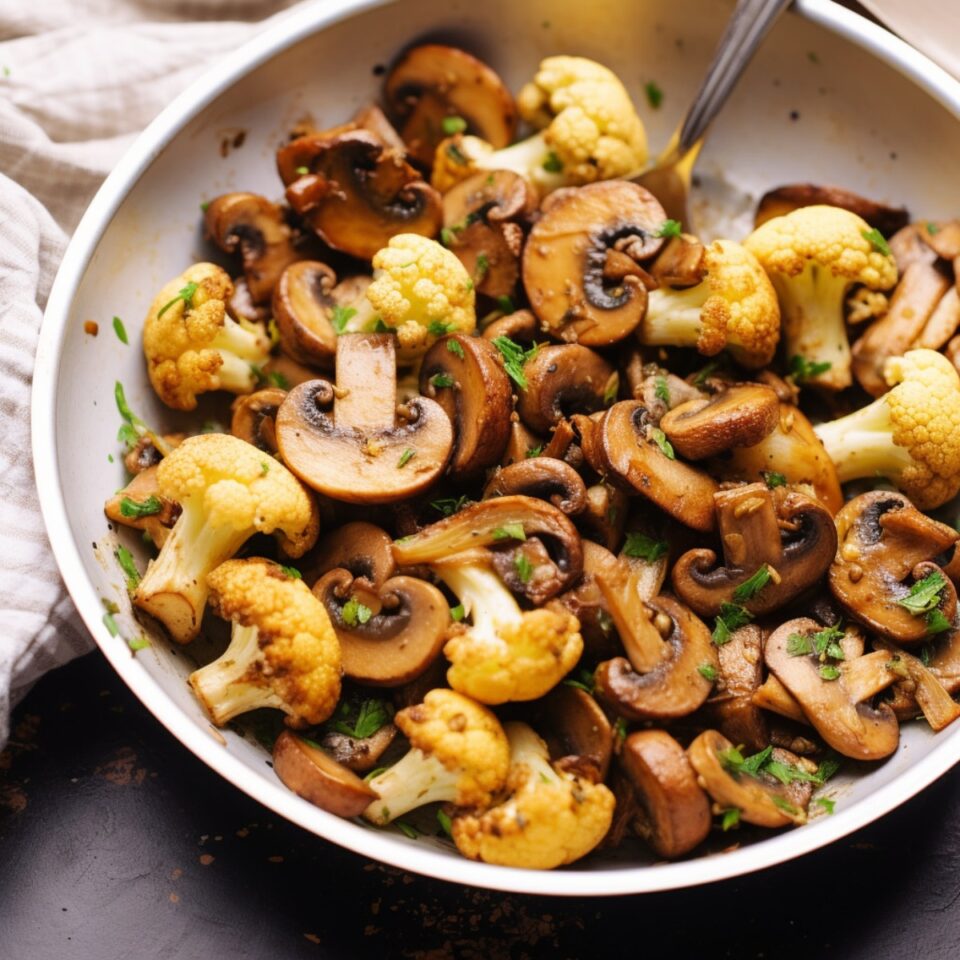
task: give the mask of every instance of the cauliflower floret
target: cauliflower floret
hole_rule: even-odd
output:
[[[151,562],[133,597],[135,604],[161,621],[177,642],[187,643],[197,635],[207,599],[207,574],[235,554],[255,532],[280,533],[280,546],[288,556],[300,556],[315,543],[320,525],[313,497],[285,466],[252,445],[230,435],[210,433],[187,438],[158,465],[156,480],[160,495],[181,504],[182,511],[156,559]]]
[[[844,300],[852,284],[861,284],[871,290],[887,290],[895,285],[897,278],[896,263],[866,222],[854,213],[838,207],[815,205],[798,209],[765,222],[744,241],[744,245],[756,256],[770,277],[777,292],[784,321],[784,335],[788,360],[798,357],[814,365],[807,380],[829,390],[843,389],[851,384],[851,353],[844,322]]]
[[[681,289],[662,287],[649,293],[647,311],[639,329],[639,338],[644,344],[695,347],[702,354],[712,356],[726,348],[737,361],[747,367],[762,367],[772,360],[779,339],[780,314],[774,289],[756,258],[741,245],[729,240],[717,240],[705,248],[706,277],[698,285]]]
[[[366,291],[366,297],[385,325],[396,332],[399,360],[408,362],[422,356],[438,337],[450,332],[473,333],[476,327],[475,298],[473,284],[462,263],[454,254],[435,241],[416,234],[399,234],[390,239],[388,246],[377,252],[373,259],[374,279]]]
[[[945,503],[960,491],[960,377],[951,363],[938,352],[921,348],[887,360],[884,371],[885,379],[892,389],[871,404],[842,418],[816,426],[815,431],[835,464],[841,482],[881,475],[891,480],[922,509],[932,509]]]
[[[220,389],[239,394],[250,393],[257,387],[258,377],[253,367],[262,365],[269,360],[270,340],[260,325],[249,322],[238,323],[226,313],[226,304],[233,293],[233,283],[225,271],[213,263],[197,263],[166,284],[156,296],[146,317],[143,334],[143,344],[150,380],[160,399],[173,409],[192,410],[197,407],[197,394]]]
[[[340,695],[340,646],[325,608],[302,580],[289,576],[280,565],[259,557],[246,560],[228,560],[206,576],[213,611],[233,623],[230,645],[221,657],[191,674],[189,679],[194,691],[216,725],[221,726],[239,714],[263,707],[282,709],[289,727],[299,728],[323,722],[333,713]]]
[[[502,788],[508,773],[510,754],[507,738],[496,716],[487,708],[452,690],[436,689],[429,692],[422,703],[399,711],[393,721],[409,739],[412,749],[397,763],[368,783],[379,797],[362,814],[370,821],[383,825],[417,807],[433,802],[452,802],[461,807],[486,808],[492,801],[493,795]]]
[[[549,869],[578,860],[596,847],[606,834],[611,824],[615,805],[614,795],[607,787],[558,770],[550,764],[546,745],[529,726],[515,721],[503,725],[510,743],[510,767],[507,786],[513,795],[505,802],[479,815],[466,814],[455,817],[452,822],[453,839],[460,852],[469,858],[499,865],[536,869]]]
[[[469,564],[436,564],[435,570],[463,604],[465,616],[472,618],[472,625],[453,624],[451,637],[444,648],[444,654],[452,663],[446,677],[452,687],[484,703],[491,704],[538,699],[553,688],[574,667],[582,652],[583,643],[577,618],[570,614],[541,609],[523,612],[496,573],[482,566]]]
[[[499,151],[478,137],[457,135],[441,142],[437,149],[432,184],[442,192],[479,169],[510,169],[528,178],[544,194],[557,188],[622,177],[639,172],[648,161],[645,130],[627,91],[613,71],[589,59],[569,56],[557,56],[544,59],[533,81],[521,88],[517,101],[521,116],[542,132]]]

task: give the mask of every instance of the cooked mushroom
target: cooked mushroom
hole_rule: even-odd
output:
[[[754,623],[748,623],[730,633],[729,641],[718,647],[719,671],[717,691],[707,702],[712,717],[721,733],[734,743],[743,744],[752,751],[762,750],[770,742],[768,725],[764,713],[752,699],[763,680],[762,628]]]
[[[702,394],[667,411],[660,420],[660,427],[677,452],[688,459],[699,460],[715,456],[731,448],[755,446],[776,428],[779,421],[779,404],[776,393],[770,388],[759,384],[745,383],[733,385],[711,396]]]
[[[556,768],[582,776],[594,782],[602,782],[606,780],[613,748],[613,731],[610,722],[594,698],[584,690],[562,682],[546,696],[533,704],[533,715],[536,728],[541,731],[548,746],[552,762]]]
[[[506,540],[503,544],[490,548],[489,557],[492,566],[508,589],[516,595],[524,597],[535,607],[540,606],[558,594],[566,584],[566,578],[553,559],[542,541],[535,535],[521,542]]]
[[[519,261],[523,239],[522,225],[537,208],[537,195],[528,181],[517,173],[505,171],[479,172],[451,188],[443,197],[444,231],[442,235],[444,242],[461,261],[474,282],[477,292],[494,298],[512,295],[519,278]]]
[[[384,84],[384,95],[389,113],[396,123],[410,155],[425,167],[432,166],[435,150],[441,139],[451,133],[465,129],[500,149],[513,140],[517,119],[517,110],[512,96],[499,77],[490,67],[462,49],[438,44],[422,44],[407,50],[393,66]],[[450,127],[451,119],[462,121],[456,128]]]
[[[541,219],[534,225],[523,253],[523,283],[531,305],[544,330],[557,338],[590,346],[603,346],[622,340],[638,326],[645,312],[647,300],[646,273],[637,263],[655,255],[664,243],[657,233],[667,218],[662,206],[647,190],[629,181],[613,180],[553,191],[541,206]]]
[[[364,581],[366,588],[379,594],[385,582],[397,571],[391,548],[392,539],[382,528],[363,520],[346,523],[324,536],[313,549],[300,561],[300,568],[306,582],[311,585],[321,576],[335,569],[346,569],[358,580]]]
[[[287,395],[287,391],[277,387],[269,387],[235,399],[232,406],[231,434],[270,454],[274,454],[278,451],[275,426],[275,418],[280,405]]]
[[[357,817],[376,797],[376,793],[359,777],[345,766],[334,760],[322,750],[289,731],[283,731],[275,742],[273,752],[273,768],[280,780],[297,794],[320,808],[343,817]]]
[[[163,457],[178,446],[187,436],[183,433],[165,434],[159,437],[151,431],[140,437],[137,441],[126,453],[123,458],[123,463],[127,472],[134,476],[150,467],[159,464]]]
[[[583,536],[593,540],[610,550],[615,550],[622,541],[628,513],[628,499],[626,493],[603,480],[592,485],[586,489],[586,506],[583,512],[576,516],[575,523]]]
[[[461,334],[450,334],[437,340],[424,356],[419,373],[419,388],[422,395],[436,400],[449,417],[454,429],[454,449],[447,472],[451,479],[457,481],[475,476],[499,461],[508,442],[512,407],[512,389],[498,350],[485,339]]]
[[[322,494],[351,503],[386,503],[409,497],[425,489],[444,470],[452,449],[453,435],[450,420],[440,405],[426,397],[413,398],[405,407],[396,408],[396,367],[394,337],[387,335],[346,334],[337,338],[336,387],[324,380],[309,381],[292,389],[276,414],[277,441],[285,463],[302,481]]]
[[[698,285],[707,275],[706,259],[706,248],[695,236],[683,234],[669,240],[649,268],[649,273],[656,282],[671,287],[680,288]]]
[[[535,432],[546,433],[565,416],[574,413],[590,413],[606,407],[611,389],[615,391],[617,374],[615,368],[594,351],[577,343],[542,347],[524,364],[523,373],[528,385],[519,392],[517,410],[522,420]]]
[[[328,369],[333,368],[338,330],[332,322],[336,319],[340,325],[357,311],[355,304],[360,302],[371,280],[365,276],[349,277],[339,283],[333,270],[321,261],[303,260],[290,265],[282,274],[274,290],[272,307],[283,351],[296,361]]]
[[[280,275],[287,266],[300,258],[291,240],[291,232],[278,205],[261,196],[250,193],[230,193],[214,198],[206,208],[204,219],[206,232],[219,247],[229,253],[241,253],[246,284],[252,301],[256,304],[268,303]]]
[[[911,699],[919,709],[935,732],[943,729],[960,717],[960,706],[953,700],[948,691],[932,670],[927,668],[922,661],[887,641],[880,639],[876,644],[881,648],[878,652],[888,655],[886,668],[904,678],[896,687],[897,696],[890,706],[899,717],[905,712],[902,700]]]
[[[580,475],[565,462],[549,457],[539,456],[534,458],[529,458],[496,471],[491,477],[483,491],[484,499],[509,495],[520,494],[547,500],[568,516],[581,514],[587,508],[587,489]]]
[[[652,421],[658,423],[666,412],[690,401],[701,399],[705,395],[701,390],[655,363],[643,361],[642,354],[636,350],[629,353],[627,363],[622,367],[626,381],[628,395],[634,399],[642,401],[647,408]]]
[[[954,284],[946,292],[935,307],[917,338],[911,345],[911,349],[922,348],[938,350],[945,345],[956,332],[960,324],[960,295]]]
[[[370,260],[397,233],[412,233],[434,238],[442,226],[441,198],[398,153],[385,148],[377,138],[365,131],[353,131],[328,139],[321,135],[303,137],[281,148],[277,156],[278,169],[287,188],[286,197],[291,206],[328,245],[362,259]]]
[[[146,532],[158,548],[162,547],[181,511],[177,503],[160,495],[156,477],[157,467],[152,465],[136,473],[127,485],[106,501],[104,511],[109,520],[115,523]]]
[[[320,745],[335,761],[355,772],[365,772],[375,768],[379,759],[395,740],[398,729],[393,723],[386,723],[368,737],[356,737],[334,730],[329,730],[323,734]]]
[[[846,504],[836,517],[839,548],[829,572],[829,585],[833,594],[849,615],[872,630],[899,643],[917,643],[930,637],[931,619],[934,610],[949,625],[957,611],[957,595],[953,585],[933,560],[955,544],[960,536],[954,529],[929,517],[915,508],[907,497],[897,492],[871,491],[860,495]],[[909,601],[912,586],[928,577],[937,579],[924,604]]]
[[[901,276],[910,264],[916,262],[921,262],[931,265],[937,260],[937,254],[921,236],[923,225],[919,223],[914,223],[903,227],[890,237],[888,243],[897,265],[898,272]]]
[[[795,636],[808,637],[821,629],[819,624],[807,618],[798,618],[781,625],[770,636],[765,645],[765,663],[798,702],[807,718],[827,744],[843,755],[862,760],[879,760],[896,751],[899,739],[899,728],[896,717],[887,703],[875,706],[857,699],[859,692],[851,689],[846,677],[850,664],[842,662],[827,674],[815,650],[810,653],[791,653],[790,639]]]
[[[483,328],[482,335],[485,339],[493,340],[501,336],[505,336],[519,343],[529,343],[534,340],[537,332],[537,323],[535,315],[528,309],[519,309],[493,320]]]
[[[597,425],[592,445],[584,444],[584,453],[594,470],[644,496],[684,524],[698,530],[708,531],[714,528],[713,497],[718,488],[716,483],[704,473],[677,460],[660,431],[651,424],[647,409],[640,401],[622,401],[609,408]]]
[[[943,260],[954,261],[960,254],[960,220],[954,219],[949,221],[923,221],[917,225],[919,238],[925,243]]]
[[[754,227],[758,227],[768,220],[781,216],[801,207],[817,205],[826,205],[840,207],[858,215],[885,237],[890,236],[907,225],[910,216],[905,208],[888,206],[868,199],[842,188],[802,183],[782,186],[767,192],[760,199],[755,215]]]
[[[365,588],[355,589],[355,577],[349,570],[337,568],[323,575],[313,586],[313,593],[325,607],[340,643],[344,676],[363,684],[386,687],[400,686],[422,674],[441,653],[451,621],[448,604],[443,594],[431,584],[413,577],[397,576],[385,581],[373,600]]]
[[[640,833],[660,857],[677,858],[689,852],[708,836],[711,825],[710,804],[707,795],[697,782],[697,775],[681,745],[663,730],[645,730],[631,733],[623,743],[619,756],[619,761],[642,808],[642,815],[633,821],[634,830]]]
[[[702,616],[716,616],[724,603],[737,602],[756,616],[778,609],[818,581],[833,561],[837,546],[837,533],[830,512],[813,497],[780,486],[771,491],[766,484],[756,483],[721,491],[714,495],[718,529],[724,557],[723,565],[717,565],[717,554],[710,548],[696,548],[685,553],[674,565],[672,583],[679,597]]]
[[[543,454],[543,443],[536,435],[520,422],[519,418],[514,412],[509,422],[508,438],[499,464],[504,467]]]

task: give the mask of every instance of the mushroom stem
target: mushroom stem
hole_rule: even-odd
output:
[[[336,374],[337,388],[334,409],[334,420],[349,424],[360,433],[374,433],[393,428],[396,409],[396,365],[391,351],[381,350],[380,338],[356,337],[349,349],[341,348],[338,341]]]

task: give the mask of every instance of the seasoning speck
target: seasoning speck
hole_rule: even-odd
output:
[[[83,329],[85,333],[91,336],[97,336],[99,331],[99,326],[97,322],[92,320],[86,320],[83,325]]]

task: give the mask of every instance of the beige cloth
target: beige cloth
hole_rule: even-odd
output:
[[[49,544],[39,525],[39,512],[30,457],[29,409],[32,368],[43,308],[68,239],[99,184],[139,132],[169,101],[219,57],[233,50],[263,27],[262,20],[292,5],[293,0],[9,0],[0,3],[0,435],[4,441],[0,448],[0,748],[7,739],[9,710],[42,673],[90,649],[93,644],[63,587]]]

